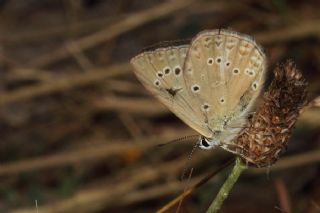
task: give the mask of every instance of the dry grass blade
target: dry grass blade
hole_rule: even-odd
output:
[[[217,169],[202,179],[197,184],[190,188],[189,188],[178,196],[165,205],[160,209],[156,212],[159,213],[163,213],[167,211],[171,208],[176,205],[183,199],[189,195],[204,184],[206,183],[212,178],[224,169],[230,165],[234,162],[234,159],[232,158],[222,165]]]
[[[125,174],[121,173],[117,176],[112,178],[104,183],[99,183],[98,187],[88,189],[84,189],[79,191],[71,197],[67,199],[63,199],[58,202],[45,205],[39,206],[39,212],[44,213],[82,212],[93,212],[111,205],[123,196],[134,190],[142,184],[145,184],[159,178],[159,175],[171,175],[180,171],[185,165],[185,156],[176,160],[161,164],[158,167],[150,166],[139,167],[139,171],[134,170]],[[209,154],[200,154],[196,155],[194,164],[200,162],[207,158]],[[17,209],[14,213],[30,213],[34,211],[33,207],[26,209]],[[124,179],[126,180],[119,184],[118,180]]]
[[[268,32],[259,33],[255,35],[256,39],[260,42],[264,44],[275,43],[283,41],[287,41],[300,39],[307,36],[314,36],[319,37],[320,35],[320,20],[305,20],[296,23],[290,26],[285,27],[277,30],[273,30]]]
[[[78,46],[82,51],[100,44],[118,36],[123,33],[127,32],[137,27],[147,23],[164,17],[170,15],[174,12],[180,9],[187,7],[193,0],[178,0],[174,1],[170,1],[162,4],[150,9],[130,15],[106,28],[100,31],[88,36],[74,41],[74,44]],[[51,52],[46,55],[41,56],[35,60],[30,63],[30,67],[43,67],[54,63],[70,56],[70,51],[69,53],[64,46]]]
[[[130,68],[128,64],[121,64],[113,66],[92,70],[92,71],[80,74],[66,78],[64,78],[48,81],[42,84],[39,84],[35,86],[31,86],[30,88],[26,88],[22,90],[17,90],[10,92],[5,93],[1,95],[0,106],[12,103],[18,101],[30,98],[34,98],[42,95],[46,95],[50,94],[54,92],[59,92],[71,89],[77,87],[88,85],[97,82],[119,75],[126,73]]]
[[[110,141],[110,143],[81,148],[77,150],[68,151],[60,153],[56,153],[51,155],[41,156],[36,158],[30,159],[25,159],[22,161],[13,162],[1,165],[0,170],[0,176],[19,173],[27,171],[37,170],[41,169],[45,169],[70,165],[82,162],[88,162],[99,159],[104,159],[108,157],[116,155],[127,150],[134,149],[146,150],[152,147],[155,147],[157,143],[170,140],[175,136],[171,134],[167,134],[160,137],[146,137],[142,139],[133,140],[129,141]],[[187,133],[185,132],[180,132],[181,136]],[[97,141],[94,138],[90,140]]]

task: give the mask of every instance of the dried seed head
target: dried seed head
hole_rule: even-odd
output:
[[[286,149],[292,129],[299,115],[299,111],[306,103],[306,88],[307,84],[301,73],[297,70],[292,61],[289,61],[284,64],[277,67],[274,71],[274,79],[263,97],[263,101],[257,109],[255,114],[249,120],[249,128],[244,128],[235,141],[237,145],[236,152],[249,164],[258,167],[262,167],[269,166],[276,162],[282,152]]]

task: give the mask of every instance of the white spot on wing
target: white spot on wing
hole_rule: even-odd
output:
[[[158,73],[157,71],[157,76],[161,78],[163,77],[163,74],[160,70]]]
[[[196,84],[192,85],[191,88],[192,92],[196,93],[200,91],[200,86]]]
[[[219,103],[222,105],[225,104],[226,101],[224,97],[222,97],[219,99]]]
[[[248,67],[245,71],[245,74],[251,77],[254,77],[256,73],[253,69],[248,69]]]
[[[251,86],[254,91],[256,91],[258,89],[258,85],[259,86],[257,81],[254,81]]]
[[[182,74],[182,70],[180,66],[176,66],[174,69],[174,73],[176,76],[180,76]]]
[[[166,75],[170,75],[171,71],[171,68],[169,67],[165,67],[163,70],[164,74]]]
[[[210,110],[210,105],[208,103],[204,103],[201,107],[201,110],[205,112],[211,111]]]
[[[232,70],[232,74],[235,75],[239,75],[240,73],[240,69],[239,68],[235,68]]]
[[[154,82],[154,85],[157,87],[159,87],[161,83],[157,78]]]
[[[221,57],[217,57],[216,59],[216,63],[219,64],[222,62],[222,58]]]
[[[209,66],[213,64],[214,63],[214,59],[210,57],[207,59],[207,63]]]

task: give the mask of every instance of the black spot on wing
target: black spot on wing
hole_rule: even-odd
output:
[[[165,90],[173,97],[181,90],[183,89],[181,88],[170,88]]]

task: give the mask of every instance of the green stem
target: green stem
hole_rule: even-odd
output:
[[[232,170],[229,176],[221,188],[216,197],[211,204],[207,211],[207,213],[215,213],[219,211],[224,201],[227,197],[233,186],[239,177],[242,172],[247,168],[241,161],[239,157],[238,159],[237,157],[235,165]]]

